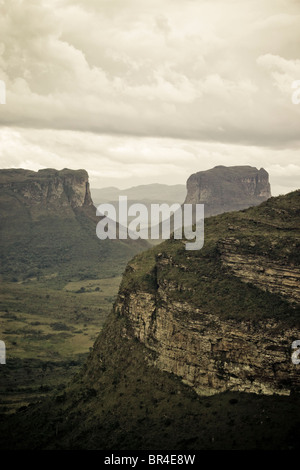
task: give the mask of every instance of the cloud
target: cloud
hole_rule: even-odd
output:
[[[280,100],[274,99],[270,90],[275,84],[281,92],[288,80],[297,78],[273,70],[267,75],[262,73],[261,68],[280,67],[279,56],[260,53],[265,50],[265,42],[257,43],[260,37],[269,43],[268,32],[281,27],[283,37],[295,22],[291,13],[275,13],[283,6],[282,2],[274,2],[275,12],[262,19],[259,15],[267,9],[265,4],[255,12],[250,1],[228,3],[225,11],[220,2],[188,2],[183,8],[180,2],[143,2],[143,6],[137,1],[122,2],[56,1],[52,9],[47,2],[6,0],[7,13],[1,18],[1,30],[5,32],[2,45],[1,74],[7,82],[7,106],[0,116],[3,124],[34,127],[135,135],[162,136],[209,140],[218,140],[275,146],[299,141],[298,127],[289,124],[300,118],[299,108],[290,106],[289,95]],[[254,40],[254,51],[249,52],[249,38]],[[279,116],[275,121],[267,118],[275,113]],[[246,11],[250,16],[244,31]],[[220,14],[216,14],[217,7],[225,18],[222,22]],[[280,58],[288,64],[294,61]],[[300,37],[297,32],[294,42]]]
[[[277,55],[269,54],[264,54],[266,55],[259,56],[257,60],[258,65],[268,71],[272,79],[274,86],[278,88],[283,95],[290,97],[291,95],[291,88],[292,84],[296,79],[300,79],[300,59],[294,60],[289,60],[284,58]]]
[[[17,129],[5,128],[0,134],[0,159],[4,168],[30,168],[36,170],[49,167],[60,169],[67,167],[75,169],[85,168],[89,174],[92,187],[118,186],[123,189],[129,187],[150,182],[156,182],[170,184],[185,183],[190,174],[211,168],[217,165],[251,165],[259,168],[263,167],[269,172],[273,195],[285,193],[298,187],[300,176],[299,153],[294,149],[281,149],[263,148],[256,146],[193,141],[181,139],[102,135],[91,133],[80,133],[76,131],[61,131],[42,129],[35,130],[21,128]]]
[[[295,151],[299,146],[300,105],[293,105],[291,83],[300,78],[299,55],[299,3],[292,0],[250,0],[222,2],[218,0],[204,1],[152,0],[64,0],[3,0],[0,5],[0,79],[5,81],[7,92],[6,106],[0,106],[0,121],[3,127],[0,138],[0,152],[3,165],[27,166],[35,169],[48,166],[81,168],[86,165],[94,181],[119,181],[123,186],[139,179],[144,182],[151,178],[157,181],[184,182],[190,173],[219,164],[250,164],[267,167],[274,171],[275,185],[294,188],[293,174],[298,174]],[[283,181],[279,181],[278,168],[282,169]]]

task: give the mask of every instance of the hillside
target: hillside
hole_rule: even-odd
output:
[[[21,410],[2,425],[1,448],[151,449],[299,449],[297,433],[300,421],[298,366],[291,363],[291,341],[300,337],[299,320],[299,246],[300,190],[284,196],[270,199],[259,206],[238,212],[211,217],[205,222],[205,244],[202,250],[187,253],[181,240],[170,240],[133,258],[127,266],[113,310],[84,367],[65,391],[39,405]]]
[[[127,262],[135,253],[147,247],[147,242],[139,241],[99,240],[96,235],[96,225],[99,221],[91,198],[87,172],[83,170],[60,170],[48,169],[35,171],[12,169],[0,171],[0,212],[1,216],[0,235],[0,273],[6,280],[45,279],[49,283],[49,279],[60,281],[72,278],[80,279],[98,277],[106,277],[121,274]]]
[[[300,386],[299,375],[290,359],[292,341],[300,336],[299,325],[300,274],[299,257],[300,191],[282,197],[272,198],[256,207],[239,212],[224,214],[206,219],[204,248],[187,254],[183,242],[171,240],[138,256],[130,262],[124,275],[115,312],[126,319],[128,326],[125,335],[136,338],[156,353],[155,365],[180,377],[199,393],[209,394],[229,390],[274,394],[288,394]]]
[[[0,170],[0,340],[5,341],[7,353],[7,364],[0,368],[0,412],[10,413],[21,407],[37,401],[65,385],[84,362],[111,309],[120,281],[120,277],[129,259],[139,251],[148,247],[147,241],[117,240],[99,240],[96,235],[96,226],[99,221],[90,195],[88,175],[85,170],[63,170],[45,169],[37,172],[19,169]]]

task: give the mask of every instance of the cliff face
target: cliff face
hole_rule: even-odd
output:
[[[136,338],[155,353],[155,365],[159,368],[177,375],[198,393],[208,395],[229,390],[233,391],[288,395],[293,390],[300,390],[299,369],[291,362],[291,343],[300,336],[299,319],[300,280],[299,257],[299,205],[300,191],[286,197],[272,198],[260,207],[208,219],[205,226],[205,247],[198,252],[186,253],[182,242],[172,240],[157,247],[148,258],[134,259],[128,266],[114,311],[128,322],[122,334],[128,338]]]
[[[148,246],[146,241],[118,240],[99,240],[96,235],[96,226],[99,221],[91,197],[87,172],[83,170],[74,170],[66,169],[59,171],[52,169],[44,169],[37,172],[18,169],[0,170],[0,235],[1,239],[0,250],[0,271],[7,279],[22,280],[29,278],[39,278],[45,276],[73,276],[94,277],[121,273],[129,259],[135,254]]]
[[[271,197],[271,194],[268,173],[262,168],[259,170],[253,167],[247,166],[234,166],[232,167],[218,166],[210,170],[198,172],[190,176],[187,181],[187,194],[185,202],[192,204],[201,203],[205,204],[205,216],[209,216],[231,211],[238,210],[257,205]]]
[[[299,374],[291,360],[291,343],[299,333],[299,329],[288,327],[282,322],[271,320],[254,322],[248,319],[244,321],[226,320],[197,308],[187,303],[177,302],[172,299],[173,285],[159,286],[157,295],[140,292],[123,297],[117,306],[118,312],[129,320],[130,326],[123,332],[126,337],[136,338],[156,353],[155,365],[160,369],[181,377],[182,381],[192,387],[199,394],[209,395],[230,390],[244,392],[288,395],[292,389],[300,389]],[[157,306],[157,296],[161,298],[162,306]]]
[[[85,170],[72,170],[66,169],[59,171],[52,169],[39,170],[38,172],[14,169],[12,170],[1,170],[0,175],[0,192],[10,194],[13,196],[29,210],[34,214],[38,214],[39,211],[43,212],[48,211],[63,211],[72,212],[73,209],[84,207],[92,206],[92,201],[89,188],[88,175]]]
[[[300,269],[294,265],[269,259],[265,256],[259,255],[244,254],[240,253],[238,248],[240,241],[232,236],[219,241],[220,242],[218,246],[220,253],[223,266],[228,267],[232,273],[246,283],[251,283],[263,290],[276,293],[286,298],[291,302],[300,303]]]

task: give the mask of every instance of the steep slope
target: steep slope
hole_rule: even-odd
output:
[[[300,337],[297,296],[299,292],[299,190],[286,196],[270,199],[258,207],[239,212],[208,218],[205,225],[205,246],[198,252],[187,252],[182,241],[170,240],[153,249],[138,255],[128,264],[114,308],[83,369],[64,392],[40,405],[22,410],[3,423],[0,442],[1,448],[124,449],[172,449],[176,450],[203,449],[298,449],[299,445],[297,431],[300,421],[299,366],[291,363],[291,341]],[[237,269],[237,255],[242,257],[243,269]],[[232,266],[227,262],[233,251],[236,264]],[[291,289],[286,287],[289,278],[293,287],[294,297],[290,296]],[[259,264],[254,274],[252,262],[255,258]],[[272,272],[268,271],[271,262]]]
[[[173,450],[185,453],[189,450],[248,449],[293,450],[300,449],[298,440],[300,394],[285,396],[230,392],[226,392],[207,397],[200,397],[174,375],[160,370],[153,365],[154,354],[141,343],[124,338],[123,329],[127,327],[123,318],[112,317],[97,341],[85,369],[66,390],[38,405],[22,409],[14,415],[6,418],[0,416],[0,449],[20,449],[105,450],[107,454],[121,450]]]
[[[201,394],[213,394],[221,391],[232,390],[247,392],[288,394],[300,386],[299,372],[291,360],[291,343],[300,336],[299,323],[300,271],[299,260],[300,194],[299,190],[284,197],[272,198],[258,207],[235,213],[221,215],[207,219],[205,225],[205,244],[202,250],[186,253],[184,243],[174,240],[168,241],[151,251],[143,253],[128,264],[114,312],[127,318],[128,326],[123,335],[136,338],[156,353],[155,364],[161,369],[175,374]]]
[[[96,275],[101,277],[121,273],[129,258],[140,250],[147,248],[147,243],[140,241],[99,240],[96,235],[96,225],[99,221],[91,198],[87,173],[84,169],[75,171],[67,169],[59,171],[52,169],[34,171],[13,169],[0,171],[0,212],[1,216],[0,235],[0,246],[1,274],[8,279],[40,278],[45,276],[74,277],[92,277]]]
[[[232,211],[239,210],[253,206],[255,206],[268,199],[271,195],[268,173],[262,167],[259,171],[255,167],[245,166],[235,166],[231,167],[218,166],[206,171],[201,171],[190,176],[187,181],[187,195],[184,203],[194,204],[199,203],[205,204],[205,215],[206,217]]]
[[[204,217],[206,218],[227,212],[235,211],[259,205],[261,203],[271,197],[271,191],[268,174],[263,168],[259,169],[245,165],[228,167],[222,166],[217,166],[211,169],[193,174],[189,177],[186,184],[187,192],[184,204],[191,204],[193,207],[193,222],[196,222],[195,204],[204,204]],[[171,233],[179,226],[174,226],[175,220],[175,216],[171,215],[170,219]],[[160,222],[159,233],[163,234],[162,225]],[[165,239],[168,237],[162,235],[160,239]],[[180,210],[182,213],[183,204]]]

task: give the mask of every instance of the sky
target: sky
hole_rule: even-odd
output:
[[[0,167],[38,170],[42,168],[84,168],[88,171],[92,187],[116,186],[122,189],[146,183],[185,184],[190,174],[220,165],[249,165],[268,170],[273,195],[284,194],[300,187],[300,105],[292,101],[293,93],[300,97],[300,0],[86,0],[0,0],[0,77],[6,88],[6,104],[0,104]],[[291,87],[299,79],[299,90]]]

